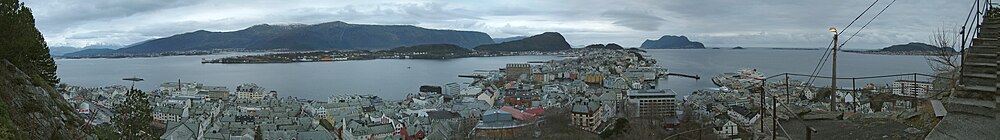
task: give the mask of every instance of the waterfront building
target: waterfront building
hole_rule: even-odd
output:
[[[461,92],[463,88],[462,88],[461,84],[457,83],[449,83],[442,86],[442,93],[446,95],[457,95]]]
[[[892,93],[896,95],[903,96],[921,98],[927,98],[927,92],[932,90],[932,86],[930,82],[921,81],[903,80],[896,80],[891,87]]]
[[[444,89],[440,86],[424,85],[419,87],[419,93],[422,94],[426,95],[427,94],[441,94],[443,90]]]
[[[215,100],[228,101],[229,99],[230,93],[227,87],[223,86],[204,86],[202,87],[203,91],[200,92],[206,92],[209,99],[211,100]]]
[[[627,112],[631,115],[638,117],[644,117],[648,116],[661,117],[673,116],[676,115],[677,108],[676,101],[676,93],[669,89],[648,89],[646,90],[629,90],[626,94],[628,98],[628,103],[635,108],[633,112]]]
[[[506,80],[510,81],[514,80],[518,80],[522,75],[526,75],[531,73],[531,66],[530,64],[522,63],[515,63],[511,64],[507,64],[505,69],[506,73]]]
[[[254,99],[256,100],[263,99],[269,96],[269,94],[264,88],[260,87],[253,83],[247,83],[245,84],[239,85],[236,90],[236,93],[237,99]]]

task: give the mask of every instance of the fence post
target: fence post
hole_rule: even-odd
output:
[[[852,83],[853,89],[851,93],[853,98],[854,102],[851,103],[852,108],[856,111],[855,112],[858,110],[857,105],[858,104],[859,104],[857,99],[858,97],[857,93],[858,89],[856,86],[856,79],[858,78],[852,78]]]
[[[786,91],[785,95],[786,99],[786,103],[790,102],[790,98],[789,97],[791,93],[790,90],[790,86],[788,73],[783,74],[785,75],[785,81]]]

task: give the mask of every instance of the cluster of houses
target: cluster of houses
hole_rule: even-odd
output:
[[[803,119],[837,119],[841,116],[801,115],[807,112],[831,113],[848,112],[859,114],[869,114],[881,112],[913,112],[917,103],[928,98],[928,94],[934,90],[929,82],[910,80],[898,80],[882,86],[871,84],[863,85],[852,90],[844,89],[830,92],[798,80],[760,82],[762,76],[755,71],[742,70],[737,73],[726,73],[712,80],[721,87],[716,90],[701,90],[685,97],[683,107],[688,111],[687,113],[702,119],[688,119],[705,125],[714,127],[717,135],[723,139],[737,139],[741,138],[738,130],[744,130],[743,132],[760,133],[760,127],[755,127],[765,120],[770,120],[770,114],[760,114],[761,110],[774,110],[776,105],[779,112],[790,111],[797,115],[810,116]],[[779,119],[791,119],[791,116],[778,114]],[[768,97],[762,97],[762,93],[766,93]]]

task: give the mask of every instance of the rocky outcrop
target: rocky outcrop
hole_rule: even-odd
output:
[[[480,51],[509,51],[513,52],[518,51],[556,51],[572,49],[565,39],[560,33],[556,32],[545,32],[545,33],[518,40],[495,44],[481,45],[474,48],[475,50]]]
[[[51,86],[45,85],[38,86],[32,84],[32,78],[28,76],[15,66],[5,60],[0,60],[0,139],[33,139],[38,140],[61,139],[84,139],[83,134],[79,129],[84,122],[69,105]]]
[[[646,40],[641,44],[640,48],[645,49],[705,49],[704,45],[699,42],[695,42],[688,40],[688,38],[684,36],[678,36],[666,35],[656,40]]]

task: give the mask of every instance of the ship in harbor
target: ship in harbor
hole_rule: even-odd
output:
[[[755,69],[741,69],[735,72],[724,73],[712,78],[712,82],[717,86],[730,88],[737,89],[745,88],[752,85],[752,81],[762,80],[765,78],[763,74]]]

